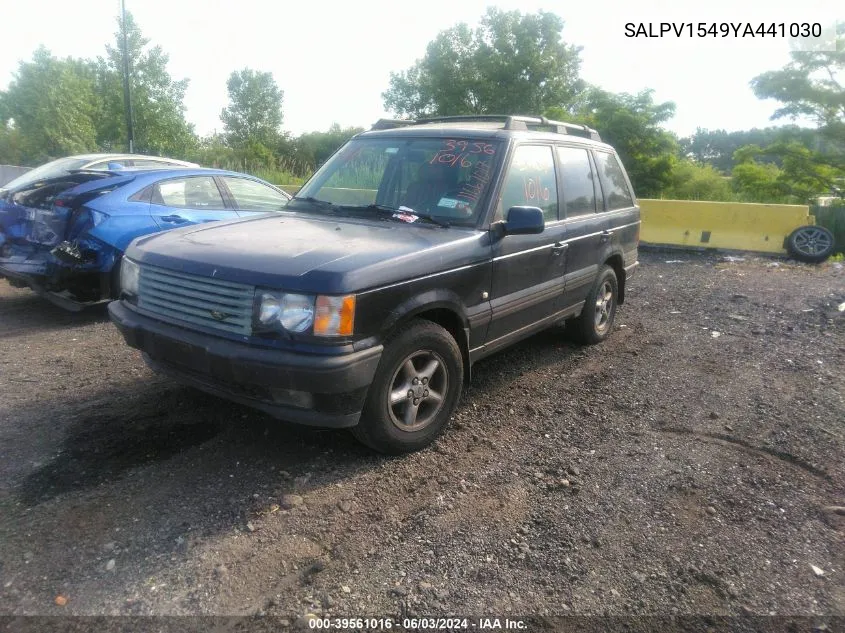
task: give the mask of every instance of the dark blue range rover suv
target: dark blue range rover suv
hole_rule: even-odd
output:
[[[626,282],[637,265],[640,213],[629,179],[615,152],[590,128],[534,117],[486,116],[381,122],[348,142],[313,176],[282,211],[248,219],[177,230],[137,239],[128,247],[121,271],[121,298],[109,305],[110,316],[129,344],[143,351],[148,364],[199,388],[263,410],[281,419],[323,426],[350,427],[362,442],[387,454],[413,451],[428,445],[446,428],[474,362],[549,326],[569,320],[566,328],[585,344],[602,342],[612,330],[617,305],[624,301]]]

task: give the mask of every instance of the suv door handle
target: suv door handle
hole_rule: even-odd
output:
[[[160,217],[161,221],[169,223],[181,223],[188,222],[187,218],[177,215],[171,215],[167,216]]]
[[[600,233],[600,242],[605,242],[609,240],[612,236],[613,235],[613,231],[605,230]]]
[[[569,244],[565,243],[557,242],[552,247],[552,254],[557,256],[565,252],[569,248]]]

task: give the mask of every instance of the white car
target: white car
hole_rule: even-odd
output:
[[[0,193],[21,187],[37,181],[62,176],[73,170],[106,170],[130,168],[137,169],[175,168],[179,167],[198,168],[198,164],[175,159],[135,154],[99,153],[71,156],[54,160],[44,164],[29,171],[0,187]]]

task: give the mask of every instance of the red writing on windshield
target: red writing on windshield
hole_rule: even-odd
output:
[[[445,164],[455,167],[469,168],[473,165],[473,161],[469,159],[473,155],[478,155],[491,156],[495,154],[495,146],[488,143],[448,139],[443,142],[444,144],[443,148],[437,152],[429,162],[431,164]]]
[[[441,151],[440,151],[431,159],[430,164],[447,164],[453,167],[458,166],[465,168],[471,167],[472,163],[469,159],[467,154],[463,154],[461,153],[457,154]]]
[[[489,160],[479,160],[475,165],[471,173],[468,181],[464,183],[457,197],[472,203],[477,201],[489,180],[491,175]]]
[[[454,140],[450,139],[444,141],[444,145],[445,149],[451,151],[466,152],[472,154],[478,154],[483,153],[489,155],[495,155],[495,146],[491,144],[480,142],[470,142],[462,140]]]

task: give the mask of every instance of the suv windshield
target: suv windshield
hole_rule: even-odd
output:
[[[457,138],[392,138],[359,138],[351,141],[333,156],[298,193],[288,206],[288,210],[323,212],[341,211],[384,217],[384,210],[401,211],[399,219],[407,222],[410,214],[415,213],[441,221],[445,224],[474,225],[493,173],[493,168],[501,143]]]
[[[69,171],[80,168],[91,160],[89,159],[84,159],[69,157],[52,161],[42,165],[27,172],[7,183],[2,188],[8,190],[13,190],[38,181],[66,175]]]

